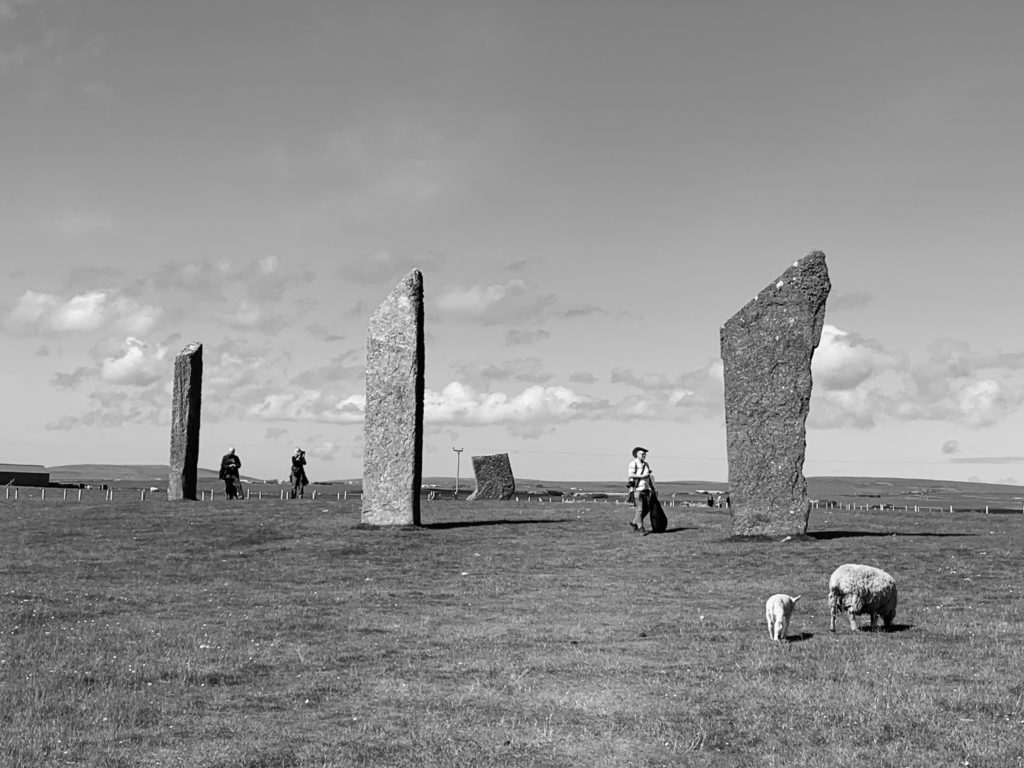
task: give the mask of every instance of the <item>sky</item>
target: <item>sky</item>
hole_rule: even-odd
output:
[[[1024,86],[1024,4],[1018,2],[769,0],[404,0],[183,0],[147,4],[102,0],[0,0],[0,343],[0,399],[5,409],[2,462],[47,465],[168,463],[173,359],[191,341],[204,348],[200,467],[216,467],[227,447],[236,447],[246,475],[286,478],[293,448],[304,447],[311,481],[361,478],[366,337],[370,315],[413,267],[423,271],[426,337],[425,475],[472,477],[471,456],[507,452],[516,477],[565,481],[624,479],[633,446],[644,445],[660,479],[724,481],[728,478],[719,331],[728,318],[808,251],[824,251],[832,284],[821,343],[815,355],[804,474],[1024,483],[1024,337],[1020,334]]]

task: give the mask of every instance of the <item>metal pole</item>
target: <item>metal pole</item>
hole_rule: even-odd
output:
[[[454,497],[457,501],[459,489],[460,473],[460,468],[461,454],[464,448],[454,448],[453,446],[453,451],[457,453],[457,469],[455,486]]]

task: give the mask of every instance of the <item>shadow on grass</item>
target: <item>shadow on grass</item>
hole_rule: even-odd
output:
[[[467,527],[471,527],[505,525],[528,525],[572,522],[571,518],[562,518],[560,519],[506,519],[444,522],[424,524],[420,526],[421,528],[438,530]]]
[[[812,639],[815,633],[804,631],[797,635],[793,636],[793,635],[788,636],[787,639],[790,643],[794,643],[801,642]]]
[[[907,532],[892,531],[888,532],[843,530],[828,530],[830,531],[808,532],[802,536],[808,539],[825,540],[859,537],[884,537],[903,536],[926,537],[953,537],[974,536],[978,534],[963,532],[942,533],[918,531]]]
[[[894,623],[887,629],[879,623],[879,627],[872,629],[869,623],[858,626],[856,633],[860,633],[871,634],[875,633],[880,634],[897,633],[907,631],[913,629],[915,625],[907,624]],[[847,628],[844,622],[841,628],[838,619],[835,632],[830,634],[840,635],[841,634],[853,634],[855,633]]]

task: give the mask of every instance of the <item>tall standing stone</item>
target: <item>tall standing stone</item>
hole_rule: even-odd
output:
[[[729,484],[733,535],[798,535],[806,532],[810,508],[803,471],[806,443],[806,424],[812,387],[811,360],[821,336],[827,297],[831,287],[824,254],[817,250],[800,259],[725,323],[721,331],[721,352],[723,360]]]
[[[185,347],[175,358],[172,407],[168,497],[172,500],[196,500],[199,445],[202,378],[202,343],[194,342]]]
[[[515,484],[508,453],[480,456],[473,456],[472,461],[476,483],[476,490],[468,497],[467,501],[484,500],[510,500],[515,492]]]
[[[361,523],[373,525],[419,525],[423,434],[425,341],[422,273],[414,268],[396,287],[370,317],[367,345],[362,513]]]

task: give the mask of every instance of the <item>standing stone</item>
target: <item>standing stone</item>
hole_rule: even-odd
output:
[[[805,534],[810,508],[803,471],[806,443],[806,424],[812,387],[811,360],[821,336],[827,297],[831,287],[824,254],[817,250],[800,259],[724,324],[721,330],[721,353],[723,358],[729,485],[733,534],[739,536]]]
[[[510,500],[515,493],[515,484],[508,453],[498,454],[472,457],[473,468],[476,481],[476,490],[468,497],[467,501],[483,500]]]
[[[175,357],[172,407],[168,499],[175,500],[196,500],[199,445],[202,378],[202,344],[194,341],[186,347]]]
[[[367,345],[363,486],[361,522],[372,525],[419,525],[422,466],[425,343],[422,273],[414,268],[371,315]]]

